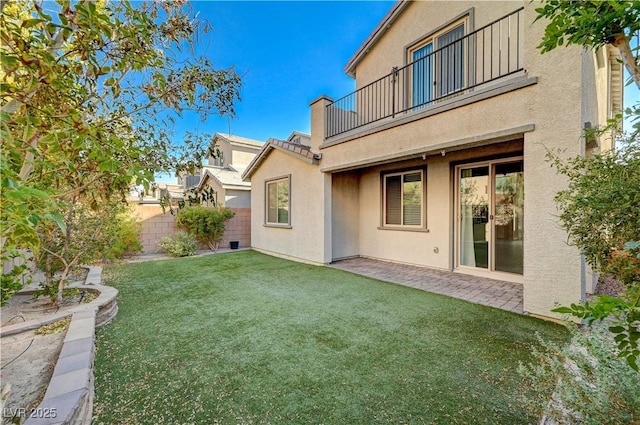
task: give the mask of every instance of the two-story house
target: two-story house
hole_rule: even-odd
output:
[[[220,153],[217,157],[209,156],[208,163],[199,170],[197,182],[195,178],[187,188],[195,187],[200,191],[212,188],[216,195],[214,201],[216,205],[223,205],[229,208],[250,208],[251,204],[250,190],[251,184],[242,180],[241,175],[249,164],[261,149],[265,143],[255,140],[227,134],[216,133],[212,139]],[[212,205],[214,202],[207,202]]]
[[[556,303],[579,302],[596,284],[577,249],[567,244],[567,233],[558,225],[554,195],[566,185],[545,160],[548,150],[560,150],[568,157],[610,147],[610,140],[585,141],[582,129],[602,124],[622,108],[622,72],[616,51],[607,47],[595,51],[574,47],[561,48],[542,55],[538,48],[546,23],[535,20],[537,4],[526,1],[398,1],[346,64],[346,72],[356,80],[356,91],[337,100],[322,96],[311,102],[311,134],[307,145],[291,156],[291,142],[277,140],[265,146],[257,161],[252,162],[242,176],[252,182],[252,246],[259,251],[322,265],[343,258],[359,256],[441,269],[522,283],[524,291],[524,311],[547,317]]]
[[[227,207],[235,211],[235,216],[227,222],[224,237],[220,244],[221,247],[229,247],[231,241],[237,241],[239,246],[246,247],[251,246],[251,183],[242,180],[241,174],[265,144],[255,140],[227,134],[216,133],[212,139],[221,154],[215,157],[210,155],[205,165],[194,174],[183,174],[178,177],[177,184],[164,184],[154,191],[154,197],[140,198],[135,211],[142,222],[141,240],[144,252],[154,252],[158,250],[158,244],[163,237],[176,231],[175,216],[167,213],[160,205],[159,195],[163,192],[173,200],[185,200],[189,195],[189,189],[197,189],[210,195],[212,200],[202,203],[207,206],[219,205]]]

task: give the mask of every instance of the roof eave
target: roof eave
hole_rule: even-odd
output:
[[[321,158],[321,154],[316,154],[314,153],[312,158],[300,154],[281,147],[268,140],[263,148],[254,158],[242,174],[241,177],[243,181],[250,181],[250,177],[272,150],[279,150],[279,151],[290,155],[307,163],[316,165],[319,164],[319,159]]]
[[[345,73],[355,79],[355,70],[357,65],[373,46],[391,26],[393,22],[410,2],[409,0],[398,0],[377,26],[353,55],[344,68]]]

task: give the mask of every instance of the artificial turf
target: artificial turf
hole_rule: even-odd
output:
[[[249,251],[192,258],[106,266],[105,283],[119,289],[119,312],[115,321],[97,331],[94,423],[159,424],[191,423],[196,424],[519,424],[536,423],[538,419],[520,403],[520,396],[533,389],[522,386],[517,363],[530,361],[530,346],[537,344],[536,333],[549,340],[566,339],[567,331],[560,325],[372,279],[329,268],[296,263]]]

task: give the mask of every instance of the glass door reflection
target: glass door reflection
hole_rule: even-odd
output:
[[[488,268],[490,232],[489,223],[489,166],[461,169],[459,186],[460,212],[459,232],[460,238],[460,264],[466,266]]]
[[[495,270],[505,272],[523,274],[524,204],[524,179],[522,162],[495,164],[493,215],[494,231],[494,247]]]

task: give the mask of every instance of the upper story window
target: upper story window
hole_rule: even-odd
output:
[[[431,35],[416,45],[409,49],[409,62],[411,62],[411,106],[418,107],[430,103],[433,99],[440,98],[464,88],[465,84],[465,42],[464,37],[468,20],[465,18]]]
[[[287,177],[269,181],[266,182],[266,224],[271,225],[290,226],[290,178],[288,175]]]
[[[424,174],[424,170],[412,170],[412,171],[393,173],[383,175],[383,198],[384,202],[383,213],[383,222],[385,226],[401,226],[414,227],[418,228],[423,227],[424,207],[424,189],[423,191]]]
[[[224,165],[224,158],[222,152],[220,152],[220,154],[214,157],[213,160],[213,166],[219,167],[223,167]]]

